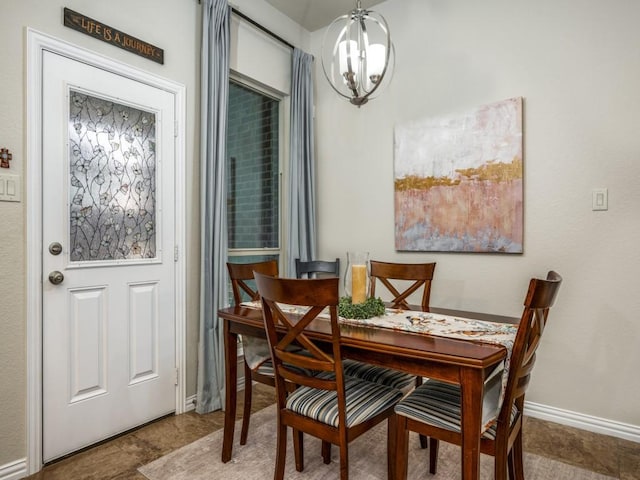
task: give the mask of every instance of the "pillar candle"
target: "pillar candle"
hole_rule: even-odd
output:
[[[358,304],[366,302],[366,278],[367,274],[366,265],[352,265],[352,304]]]

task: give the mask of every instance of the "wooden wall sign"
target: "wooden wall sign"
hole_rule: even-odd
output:
[[[73,29],[141,56],[164,65],[164,50],[157,47],[88,17],[64,7],[64,25]]]

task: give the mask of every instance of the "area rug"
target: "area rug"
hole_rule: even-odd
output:
[[[221,462],[222,430],[217,431],[148,464],[138,470],[150,480],[210,480],[214,479],[235,480],[272,480],[274,472],[275,446],[275,404],[257,413],[252,415],[248,441],[245,446],[240,446],[238,439],[241,423],[236,424],[236,438],[234,442],[232,460],[225,464]],[[386,421],[351,443],[349,447],[350,480],[383,480],[387,478],[386,461]],[[431,480],[456,480],[461,477],[459,448],[441,441],[437,475],[428,475],[428,451],[420,449],[417,436],[411,432],[409,452],[409,480],[427,479]],[[305,468],[303,472],[297,472],[294,465],[291,436],[289,429],[285,480],[326,480],[339,478],[339,460],[337,447],[332,448],[332,462],[328,465],[323,464],[320,452],[320,441],[305,434]],[[524,464],[526,480],[612,480],[605,476],[532,454],[525,454]],[[481,480],[493,480],[493,457],[481,455]]]

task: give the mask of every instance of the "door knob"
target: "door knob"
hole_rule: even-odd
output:
[[[64,275],[59,271],[54,271],[49,274],[49,280],[51,284],[57,285],[63,282],[64,279]]]
[[[62,251],[62,245],[58,242],[54,242],[50,244],[49,248],[49,252],[53,255],[59,255]]]

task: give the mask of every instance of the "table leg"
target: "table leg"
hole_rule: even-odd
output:
[[[223,319],[224,325],[225,390],[225,408],[224,431],[222,451],[222,462],[225,463],[231,460],[234,435],[237,397],[237,334],[231,333],[229,329],[229,322]]]
[[[396,474],[396,457],[402,455],[398,455],[397,448],[398,443],[397,436],[398,432],[397,423],[398,423],[397,416],[398,415],[392,414],[387,421],[387,464],[388,470],[387,479],[394,480],[398,478]],[[403,444],[406,445],[406,440]]]
[[[480,437],[482,414],[483,377],[482,370],[478,369],[469,368],[461,370],[462,408],[462,480],[479,480],[480,447]]]

